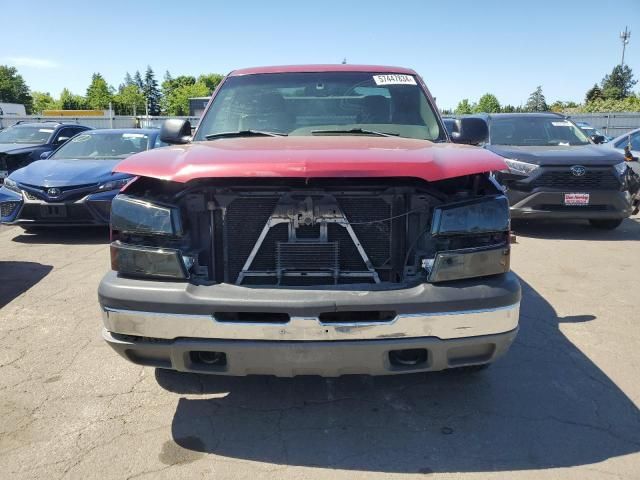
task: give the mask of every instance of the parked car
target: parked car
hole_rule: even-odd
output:
[[[443,117],[442,120],[445,127],[450,137],[454,132],[456,127],[456,122],[455,118],[447,117]]]
[[[614,229],[633,212],[637,201],[634,197],[638,188],[638,178],[629,167],[622,154],[611,149],[596,146],[573,122],[559,115],[544,113],[493,114],[485,117],[489,124],[489,139],[485,147],[505,158],[508,169],[496,173],[497,178],[504,186],[511,205],[511,217],[518,218],[585,219],[595,227],[605,229]]]
[[[1,223],[19,225],[26,228],[44,226],[105,225],[109,223],[111,201],[120,189],[131,179],[131,175],[112,172],[115,166],[123,159],[135,153],[151,149],[161,145],[158,129],[119,129],[115,130],[89,130],[75,136],[47,158],[33,163],[10,174],[0,191]]]
[[[338,65],[251,68],[230,73],[218,88],[193,138],[187,120],[166,120],[160,138],[174,147],[134,155],[116,167],[116,172],[136,177],[112,202],[111,270],[98,287],[106,341],[123,357],[138,364],[182,371],[232,375],[263,374],[292,375],[394,374],[488,364],[507,351],[517,333],[521,291],[517,277],[509,271],[509,204],[489,172],[506,168],[503,159],[489,151],[467,145],[452,145],[428,91],[415,71],[393,67]],[[457,119],[455,142],[473,144],[485,139],[488,127],[482,119]]]
[[[597,144],[610,142],[614,138],[603,134],[600,131],[586,122],[575,122],[575,125],[579,127],[593,142]]]
[[[636,160],[640,158],[640,128],[628,132],[613,139],[608,145],[613,148],[624,154],[626,146],[634,159],[629,165],[636,173],[640,175],[640,163]]]
[[[56,122],[19,122],[14,125],[0,131],[0,184],[12,172],[40,159],[42,154],[52,151],[65,143],[68,139],[81,132],[89,129],[89,127],[72,124],[64,124]]]

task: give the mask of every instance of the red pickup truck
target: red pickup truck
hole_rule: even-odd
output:
[[[169,119],[163,126],[160,138],[172,146],[135,155],[122,162],[116,170],[137,176],[113,201],[111,215],[111,269],[98,287],[106,342],[133,363],[183,371],[230,375],[271,374],[276,376],[366,374],[391,374],[488,365],[508,349],[517,333],[521,290],[516,276],[509,271],[509,205],[490,172],[507,168],[496,154],[473,146],[487,136],[487,125],[481,118],[460,119],[450,137],[422,79],[412,70],[390,66],[313,65],[244,69],[230,73],[214,93],[193,137],[189,122]]]

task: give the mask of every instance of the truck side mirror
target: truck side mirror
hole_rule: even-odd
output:
[[[595,144],[600,144],[604,143],[606,139],[605,138],[603,135],[593,134],[595,135],[591,135],[590,138]]]
[[[451,138],[454,143],[477,145],[487,140],[488,136],[488,124],[483,118],[466,117],[455,120],[455,127],[451,134]]]
[[[160,140],[168,144],[185,144],[191,142],[191,125],[188,120],[180,119],[167,119],[162,123],[160,134]]]

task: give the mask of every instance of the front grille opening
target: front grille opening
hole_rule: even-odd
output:
[[[16,209],[19,205],[19,202],[5,202],[0,204],[0,214],[2,217],[6,217],[11,216]]]
[[[407,369],[422,368],[427,365],[428,357],[428,351],[425,349],[404,349],[400,350],[393,350],[389,352],[389,361],[392,367],[399,369]]]
[[[533,180],[531,184],[532,188],[544,187],[561,189],[594,190],[600,189],[605,190],[618,190],[621,186],[620,182],[611,169],[587,169],[585,175],[580,177],[574,176],[568,169],[560,171],[554,170],[544,172],[538,177]]]
[[[321,313],[319,316],[321,323],[333,324],[334,323],[383,323],[393,321],[397,315],[395,311],[341,311],[339,312],[329,312]]]
[[[491,343],[484,344],[464,346],[451,348],[447,353],[447,359],[449,367],[454,367],[484,363],[485,363],[491,360],[496,350],[496,345]]]
[[[242,323],[258,323],[281,324],[289,323],[290,318],[289,314],[285,313],[271,312],[217,312],[214,316],[217,322]]]
[[[224,352],[210,351],[192,351],[188,354],[193,367],[194,366],[208,368],[216,368],[225,367],[227,364],[227,357]]]

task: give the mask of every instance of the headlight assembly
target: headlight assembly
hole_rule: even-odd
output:
[[[434,210],[431,233],[435,236],[447,235],[474,234],[509,231],[509,206],[507,198],[502,195],[484,199],[459,202],[438,207]]]
[[[627,171],[628,167],[628,164],[625,160],[625,162],[617,163],[619,164],[614,165],[614,167],[620,176],[624,176]]]
[[[3,185],[8,189],[18,193],[22,193],[17,183],[13,180],[9,178],[5,178],[4,183]]]
[[[526,176],[530,175],[534,171],[539,168],[539,165],[529,163],[510,159],[505,158],[504,160],[507,165],[508,169],[504,173],[509,173],[517,175]]]
[[[119,194],[114,199],[111,206],[111,229],[123,232],[152,235],[179,236],[183,234],[182,224],[179,210],[175,207],[156,204],[142,199],[136,198],[121,194]]]
[[[118,241],[111,243],[111,263],[112,269],[124,275],[131,276],[151,277],[160,278],[169,278],[183,280],[189,277],[189,269],[193,264],[193,258],[183,256],[179,250],[167,248],[157,248],[123,244]]]
[[[127,178],[114,180],[103,183],[98,188],[99,191],[105,191],[118,190],[122,189],[125,185],[131,181],[131,177]]]
[[[510,267],[510,251],[509,246],[506,245],[497,247],[468,249],[442,252],[437,253],[432,267],[429,273],[428,280],[434,283],[438,282],[501,274],[509,271]]]

